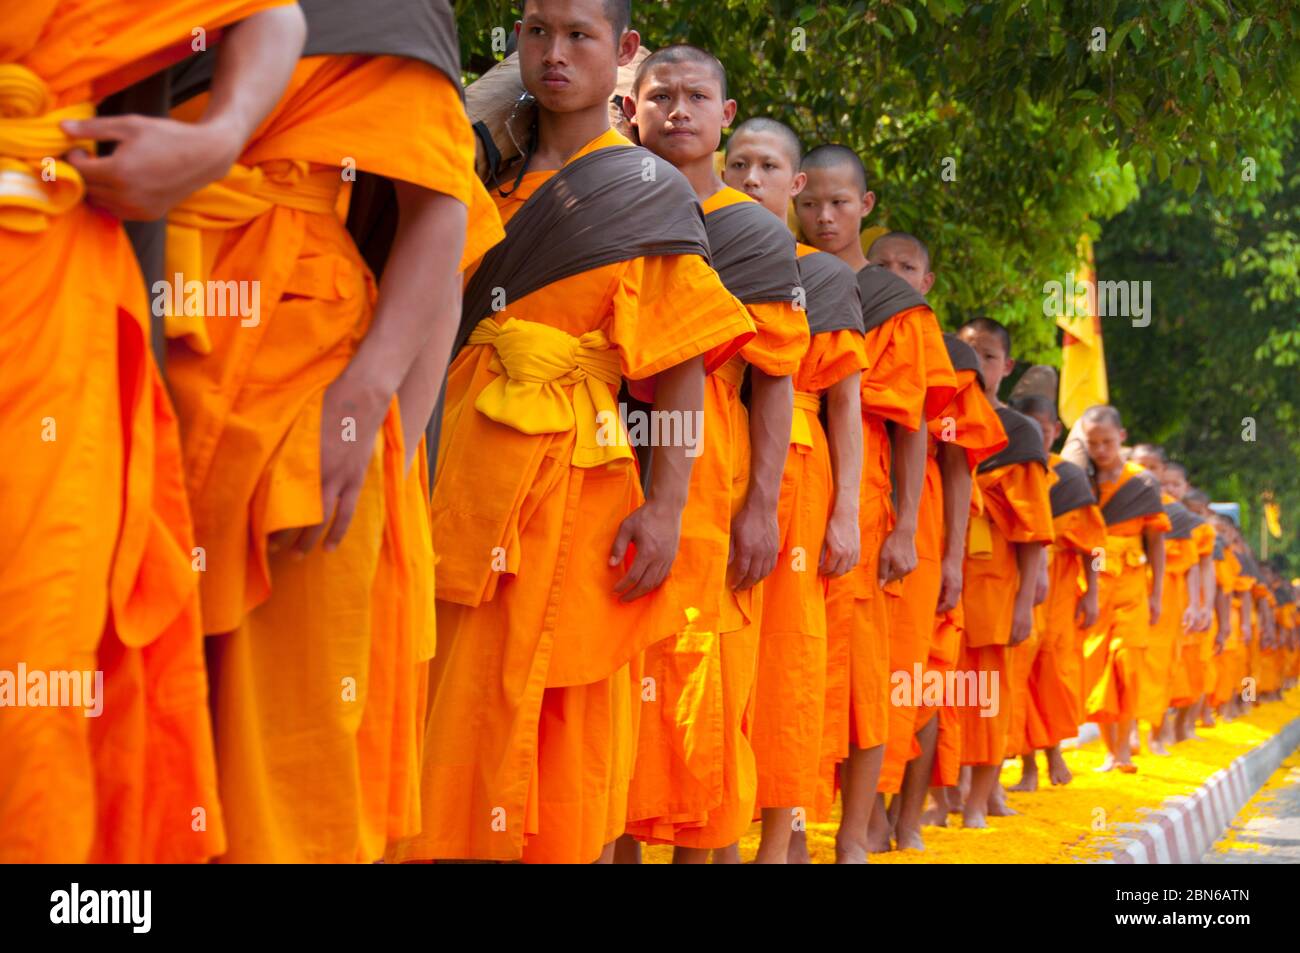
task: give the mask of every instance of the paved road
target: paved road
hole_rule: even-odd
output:
[[[1263,811],[1240,829],[1236,843],[1257,844],[1268,850],[1235,849],[1227,851],[1212,850],[1203,857],[1203,863],[1226,864],[1300,864],[1300,768],[1290,768],[1284,786],[1273,791],[1273,800],[1264,806]]]

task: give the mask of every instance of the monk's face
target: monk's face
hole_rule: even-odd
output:
[[[618,67],[630,63],[639,45],[639,35],[634,31],[625,31],[621,37],[615,37],[613,24],[606,15],[603,0],[526,0],[523,19],[516,26],[522,83],[544,110],[556,113],[572,113],[607,105],[615,87]]]
[[[1112,470],[1122,465],[1121,448],[1127,435],[1125,430],[1105,421],[1089,422],[1085,421],[1082,428],[1089,456],[1095,465],[1101,470]]]
[[[731,123],[736,111],[736,101],[723,99],[716,71],[706,63],[689,62],[655,65],[643,78],[635,102],[632,118],[642,145],[678,167],[705,160],[712,161],[712,156],[719,146],[723,128]]]
[[[914,290],[923,295],[927,294],[934,284],[935,276],[929,270],[925,255],[916,245],[908,240],[881,238],[872,245],[868,259],[871,263],[880,266],[890,271],[907,282]]]
[[[1132,453],[1131,460],[1153,474],[1163,482],[1163,478],[1164,464],[1157,455],[1143,451]]]
[[[1007,355],[1000,336],[993,332],[971,328],[964,328],[959,333],[959,338],[973,348],[980,362],[981,374],[985,383],[985,391],[990,400],[996,401],[1000,384],[1011,372],[1014,367],[1014,361]]]
[[[1054,444],[1059,435],[1060,429],[1060,421],[1055,417],[1040,413],[1028,414],[1038,423],[1042,432],[1045,452],[1050,455]]]
[[[794,157],[789,155],[780,136],[769,132],[746,132],[731,138],[727,148],[723,179],[727,185],[748,195],[785,221],[788,205],[805,187],[807,176],[796,168]]]
[[[862,221],[874,208],[875,196],[871,191],[863,192],[855,168],[845,163],[827,168],[815,168],[807,171],[807,183],[795,202],[797,214],[802,232],[809,242],[820,250],[838,254],[858,242]]]
[[[1185,475],[1176,468],[1169,467],[1164,469],[1161,479],[1163,490],[1176,500],[1181,501],[1188,490],[1188,486]]]

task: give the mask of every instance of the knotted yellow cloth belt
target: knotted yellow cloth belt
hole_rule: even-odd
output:
[[[1138,535],[1128,535],[1120,536],[1108,534],[1105,538],[1106,559],[1102,571],[1112,576],[1120,576],[1126,568],[1142,566],[1147,563],[1142,537]]]
[[[199,282],[198,287],[204,290],[224,231],[244,225],[278,205],[319,214],[333,214],[343,182],[339,169],[312,169],[309,163],[299,160],[272,160],[257,166],[234,165],[228,175],[192,194],[169,212],[166,251],[166,276],[168,281]],[[169,295],[165,311],[167,337],[186,337],[193,350],[204,355],[211,351],[202,300],[206,293],[192,297],[176,292],[186,303],[181,314],[174,313]]]
[[[809,453],[813,446],[813,437],[812,422],[817,419],[821,405],[821,395],[814,392],[794,391],[794,413],[792,419],[791,444],[798,446],[801,453]]]
[[[84,183],[78,171],[58,157],[78,146],[94,153],[94,144],[87,140],[75,140],[62,131],[59,122],[92,118],[96,112],[92,103],[81,103],[53,110],[53,97],[46,83],[28,68],[15,64],[0,64],[0,227],[13,231],[33,233],[47,229],[52,216],[64,214],[80,202],[85,192]]]
[[[618,353],[601,330],[589,331],[578,337],[542,323],[510,318],[500,325],[492,318],[484,318],[467,339],[469,345],[489,345],[496,351],[490,369],[500,375],[482,390],[475,401],[476,409],[491,419],[527,434],[563,433],[577,428],[577,436],[572,458],[573,466],[588,468],[604,465],[620,459],[634,459],[620,421],[614,395],[621,381],[621,365]],[[565,387],[575,385],[571,399]]]

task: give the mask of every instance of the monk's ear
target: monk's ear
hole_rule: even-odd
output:
[[[1016,361],[1012,358],[1008,357],[1004,359],[1003,378],[1004,379],[1012,374],[1016,365]]]
[[[791,197],[795,197],[803,191],[807,184],[808,179],[806,173],[800,171],[795,176],[792,183],[791,192]]]
[[[734,120],[738,109],[738,102],[733,99],[729,99],[724,102],[722,120],[723,118],[723,128],[729,128]]]
[[[626,66],[632,62],[640,46],[640,37],[637,31],[629,29],[624,32],[619,42],[618,66]]]
[[[1126,429],[1120,428],[1119,434],[1121,446],[1127,442],[1127,437],[1128,437]]]
[[[876,201],[876,197],[872,191],[867,191],[864,195],[862,200],[863,208],[862,218],[865,219],[874,209]]]
[[[629,123],[635,125],[636,121],[636,101],[634,97],[626,94],[623,98],[622,107],[623,113]]]
[[[934,285],[935,279],[935,274],[932,272],[927,272],[923,278],[921,292],[923,295],[927,295]]]

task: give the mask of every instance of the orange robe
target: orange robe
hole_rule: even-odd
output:
[[[1166,567],[1162,598],[1162,612],[1158,623],[1151,628],[1148,646],[1143,658],[1142,705],[1138,715],[1153,726],[1159,723],[1175,697],[1175,671],[1179,666],[1182,644],[1189,634],[1184,631],[1183,618],[1190,600],[1187,574],[1197,566],[1200,559],[1196,540],[1190,536],[1185,539],[1165,538]]]
[[[977,465],[1006,446],[1007,438],[1000,419],[985,395],[973,370],[958,370],[957,375],[958,389],[951,403],[936,418],[927,422],[931,433],[930,450],[937,455],[937,440],[956,443],[964,448],[972,479],[969,515],[974,516],[983,513],[983,501],[974,477]],[[961,718],[959,709],[946,694],[934,711],[938,720],[936,744],[931,783],[937,786],[951,786],[958,783],[961,761]],[[960,597],[952,609],[935,617],[925,672],[927,683],[940,679],[944,685],[955,670],[961,651],[961,632],[965,625]],[[897,769],[888,748],[882,773]],[[924,713],[917,727],[924,726]]]
[[[645,653],[645,676],[655,681],[656,693],[642,708],[636,764],[628,797],[628,833],[646,842],[715,849],[735,843],[753,819],[758,779],[755,755],[750,739],[765,585],[760,584],[742,592],[729,589],[727,575],[731,521],[745,502],[751,463],[748,414],[739,393],[745,362],[773,377],[792,376],[810,344],[806,317],[789,302],[748,304],[756,333],[731,360],[707,379],[704,412],[705,449],[693,468],[687,504],[682,515],[682,542],[673,572],[685,590],[694,619],[673,637],[648,646]],[[704,214],[753,199],[726,186],[703,203]]]
[[[257,324],[209,314],[197,333],[171,340],[167,368],[180,416],[197,533],[209,561],[203,580],[203,612],[215,685],[218,757],[230,831],[229,862],[370,862],[383,856],[387,841],[420,830],[418,774],[425,664],[435,650],[432,604],[433,561],[423,452],[408,469],[395,397],[381,426],[350,529],[335,552],[317,548],[304,558],[267,551],[270,533],[321,521],[320,435],[338,425],[321,420],[323,393],[347,365],[369,328],[377,295],[376,283],[337,213],[343,155],[359,169],[446,194],[473,208],[465,250],[480,253],[503,235],[498,218],[484,213],[473,171],[474,141],[457,88],[447,77],[422,62],[398,57],[330,56],[300,60],[284,96],[247,144],[238,164],[265,175],[264,208],[252,216],[204,204],[204,191],[171,212],[169,256],[190,244],[203,249],[212,281],[260,281],[261,316]],[[203,107],[201,99],[177,111],[184,119]]]
[[[1084,636],[1086,712],[1089,721],[1106,723],[1135,719],[1142,709],[1140,698],[1142,656],[1149,639],[1149,574],[1143,544],[1143,531],[1150,526],[1166,533],[1170,528],[1169,518],[1162,512],[1107,525],[1105,561],[1098,574],[1099,596],[1099,613],[1097,622]],[[1098,485],[1098,504],[1103,507],[1127,480],[1144,471],[1136,464],[1127,463],[1117,480]]]
[[[1053,533],[1047,469],[1036,463],[1019,463],[998,467],[976,476],[985,511],[983,516],[972,522],[967,544],[962,599],[964,622],[957,672],[966,679],[967,695],[960,707],[963,765],[997,765],[1006,757],[1014,705],[1011,695],[1014,649],[1009,647],[1017,591],[1021,583],[1016,554],[1016,544],[1051,543]],[[970,698],[971,687],[979,694]],[[986,526],[987,537],[980,530]]]
[[[1092,560],[1094,552],[1104,548],[1105,525],[1098,507],[1090,504],[1053,518],[1054,541],[1047,549],[1048,597],[1034,609],[1034,634],[1013,651],[1013,715],[1011,753],[1022,755],[1054,746],[1075,735],[1083,719],[1083,651],[1076,617],[1079,600],[1086,590],[1083,559]],[[1053,469],[1061,458],[1051,453],[1049,460],[1049,487],[1059,479]]]
[[[395,859],[467,858],[545,862],[590,862],[626,829],[627,798],[642,711],[661,687],[641,677],[643,649],[682,630],[692,581],[675,569],[663,586],[637,601],[622,604],[612,589],[632,561],[611,568],[608,556],[620,523],[644,501],[632,453],[589,466],[575,465],[576,430],[530,435],[489,418],[475,406],[486,387],[505,376],[492,346],[473,344],[456,357],[449,374],[438,473],[433,499],[435,539],[441,541],[437,601],[439,651],[430,668],[430,691],[421,784],[423,832],[391,852]],[[557,281],[509,304],[507,317],[574,335],[606,334],[625,380],[643,380],[706,352],[723,362],[753,334],[753,323],[701,257],[687,255],[633,259],[599,267]],[[509,196],[492,193],[505,221],[555,172],[529,172]],[[611,129],[586,144],[570,161],[605,146],[631,146]],[[562,390],[571,401],[575,384]],[[587,388],[607,386],[589,379]]]
[[[1204,632],[1183,633],[1177,641],[1171,681],[1170,703],[1176,707],[1184,707],[1199,701],[1206,692],[1205,662],[1213,655],[1213,634],[1211,629]],[[1211,556],[1214,550],[1216,533],[1212,525],[1206,521],[1193,529],[1190,541],[1197,565],[1203,557]]]
[[[829,582],[818,570],[827,525],[834,503],[834,476],[827,436],[817,409],[828,389],[867,364],[862,335],[850,329],[814,335],[795,376],[796,414],[804,419],[806,431],[796,422],[783,474],[779,510],[781,546],[775,571],[764,581],[764,600],[751,737],[758,771],[757,808],[800,807],[815,813],[820,770],[827,673],[826,595]],[[817,250],[800,245],[801,256]]]
[[[901,586],[897,583],[882,591],[878,584],[879,553],[894,521],[888,422],[915,431],[947,405],[954,392],[952,373],[933,312],[923,305],[899,312],[865,333],[868,370],[862,374],[861,393],[864,455],[859,506],[861,559],[856,569],[830,582],[827,599],[827,694],[822,747],[822,782],[819,788],[819,816],[832,804],[837,782],[836,764],[848,757],[850,746],[865,750],[886,743],[890,717],[889,600],[900,598]],[[926,370],[927,355],[941,356],[947,369],[948,384]]]
[[[279,3],[262,0],[184,0],[163,4],[124,0],[34,0],[6,6],[0,27],[0,154],[0,292],[3,296],[0,372],[0,495],[10,510],[0,541],[0,671],[103,673],[99,718],[73,707],[0,708],[0,860],[7,862],[181,862],[202,860],[222,851],[226,838],[217,794],[198,608],[198,579],[174,413],[150,351],[149,310],[143,279],[121,222],[81,202],[81,178],[69,165],[54,165],[54,180],[42,180],[43,155],[61,155],[75,145],[56,127],[59,118],[89,118],[102,98],[189,54],[193,28],[204,25],[214,41],[220,28]],[[19,117],[44,121],[46,142],[24,146]]]
[[[1222,559],[1215,562],[1216,579],[1220,590],[1229,596],[1229,619],[1225,630],[1216,612],[1215,649],[1213,659],[1213,672],[1209,673],[1211,702],[1216,707],[1226,703],[1235,693],[1240,691],[1240,674],[1237,667],[1241,653],[1240,600],[1237,594],[1242,575],[1241,563],[1231,548],[1225,548]]]

